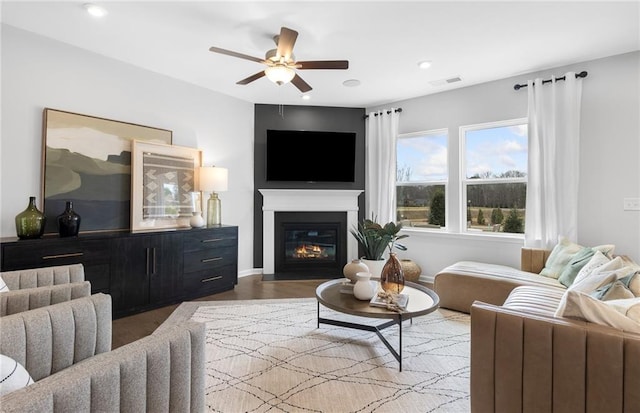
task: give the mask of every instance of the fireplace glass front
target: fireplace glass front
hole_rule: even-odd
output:
[[[342,275],[341,271],[346,261],[346,214],[317,212],[313,213],[297,212],[276,213],[275,266],[275,274],[288,274],[293,278],[306,279],[312,275],[335,278]]]

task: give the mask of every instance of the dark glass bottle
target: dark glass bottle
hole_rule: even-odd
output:
[[[21,239],[31,239],[40,238],[44,233],[46,218],[42,212],[38,210],[35,204],[35,197],[29,197],[29,203],[27,208],[15,217],[15,220],[17,236]]]
[[[77,236],[79,231],[81,220],[80,215],[76,213],[73,209],[73,205],[72,201],[67,201],[65,211],[57,217],[58,228],[60,237],[66,237]]]

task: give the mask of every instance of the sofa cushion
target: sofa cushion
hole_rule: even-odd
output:
[[[565,287],[556,279],[545,277],[539,274],[518,270],[510,266],[471,261],[460,261],[445,268],[435,275],[434,282],[434,289],[440,298],[440,306],[449,309],[469,313],[472,303],[477,300],[496,305],[502,305],[514,288],[523,285],[546,286],[564,291]]]
[[[546,315],[553,316],[564,294],[564,290],[560,289],[536,286],[521,286],[515,288],[510,294],[502,306],[514,310]]]

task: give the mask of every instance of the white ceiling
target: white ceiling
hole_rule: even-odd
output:
[[[368,1],[279,2],[261,1],[159,1],[93,1],[109,10],[107,16],[99,20],[88,15],[82,5],[84,1],[3,1],[1,12],[2,22],[159,73],[254,103],[358,107],[367,107],[503,78],[640,49],[640,1],[613,2],[609,1],[502,2]],[[215,46],[262,58],[267,50],[275,47],[272,37],[278,33],[282,25],[300,32],[294,50],[297,60],[350,60],[349,70],[307,70],[298,72],[313,88],[310,101],[300,100],[301,93],[291,84],[278,86],[263,78],[244,86],[234,84],[264,67],[258,63],[210,52],[208,47]],[[462,82],[439,86],[430,83],[457,76],[462,77]],[[417,62],[428,59],[434,63],[429,70],[418,69]],[[342,82],[349,79],[359,79],[360,87],[345,87]]]

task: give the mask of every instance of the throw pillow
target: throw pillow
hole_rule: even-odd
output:
[[[574,281],[579,272],[591,259],[596,252],[594,249],[585,247],[575,254],[564,268],[558,278],[559,282],[567,287],[569,287]]]
[[[599,268],[604,265],[612,261],[607,257],[600,251],[596,251],[592,257],[587,264],[582,267],[576,276],[572,284],[579,282],[593,273]]]
[[[633,294],[637,297],[640,297],[640,271],[637,271],[636,273],[631,276],[631,279],[629,283],[629,288]]]
[[[571,290],[566,291],[567,299],[565,317],[578,319],[609,326],[629,332],[640,333],[640,322],[626,315],[628,314],[633,315],[637,314],[636,308],[640,303],[640,298],[603,302],[594,298],[589,295],[582,292]]]
[[[603,244],[605,245],[600,245],[592,247],[592,249],[602,252],[605,256],[612,260],[613,256],[613,253],[615,249],[615,245],[611,244]]]
[[[598,289],[589,295],[595,298],[602,301],[635,298],[634,294],[630,291],[623,281],[621,279],[614,282],[608,284]]]
[[[29,374],[23,366],[15,360],[5,355],[0,354],[0,397],[11,392],[27,386],[33,383],[33,380]]]
[[[0,293],[9,291],[9,289],[8,287],[0,275]]]
[[[545,261],[545,266],[539,274],[551,278],[558,278],[564,268],[574,255],[580,251],[583,247],[571,241],[565,237],[559,237],[559,241],[553,249],[546,262]]]
[[[576,277],[576,279],[563,295],[554,315],[557,317],[564,317],[567,304],[568,291],[576,291],[586,293],[587,295],[605,285],[613,282],[629,274],[629,267],[622,267],[622,260],[618,257],[598,267],[593,271],[580,278]],[[596,252],[592,260],[596,258],[600,252]]]

